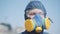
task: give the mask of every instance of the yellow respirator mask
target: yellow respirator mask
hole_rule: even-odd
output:
[[[50,19],[47,17],[43,19],[41,17],[38,13],[37,15],[34,15],[36,16],[32,19],[26,19],[25,24],[25,29],[29,32],[33,31],[34,30],[38,33],[42,31],[42,27],[43,25],[43,29],[49,29],[50,25]]]

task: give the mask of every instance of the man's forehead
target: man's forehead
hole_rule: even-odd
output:
[[[39,12],[43,13],[44,12],[40,9],[35,9],[27,11],[27,13],[39,13]]]

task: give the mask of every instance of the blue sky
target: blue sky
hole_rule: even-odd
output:
[[[24,10],[26,6],[31,0],[0,0],[0,23],[3,22],[11,24],[12,27],[14,28],[18,26],[19,27],[20,26],[24,26]],[[60,4],[60,0],[38,0],[41,1],[43,3],[47,11],[47,16],[51,18],[52,19],[54,23],[52,23],[50,29],[46,31],[49,32],[51,34],[60,34],[60,26],[59,28],[60,24],[59,21],[60,23],[60,17],[59,19],[60,15],[60,6],[59,8]]]

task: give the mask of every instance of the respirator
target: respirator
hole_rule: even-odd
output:
[[[49,29],[50,25],[50,19],[47,17],[46,16],[43,20],[42,17],[38,14],[36,14],[33,19],[28,18],[27,20],[26,18],[25,25],[25,29],[29,32],[33,31],[34,29],[37,33],[42,32],[42,28],[43,29]],[[43,28],[42,27],[43,25]]]

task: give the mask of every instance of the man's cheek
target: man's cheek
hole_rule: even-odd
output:
[[[33,16],[29,16],[32,20],[34,18],[34,14]]]
[[[35,15],[28,15],[26,16],[32,19],[34,16]]]
[[[41,19],[44,19],[44,15],[39,15],[43,18]]]
[[[34,16],[35,15],[28,15],[26,16],[32,19]]]

